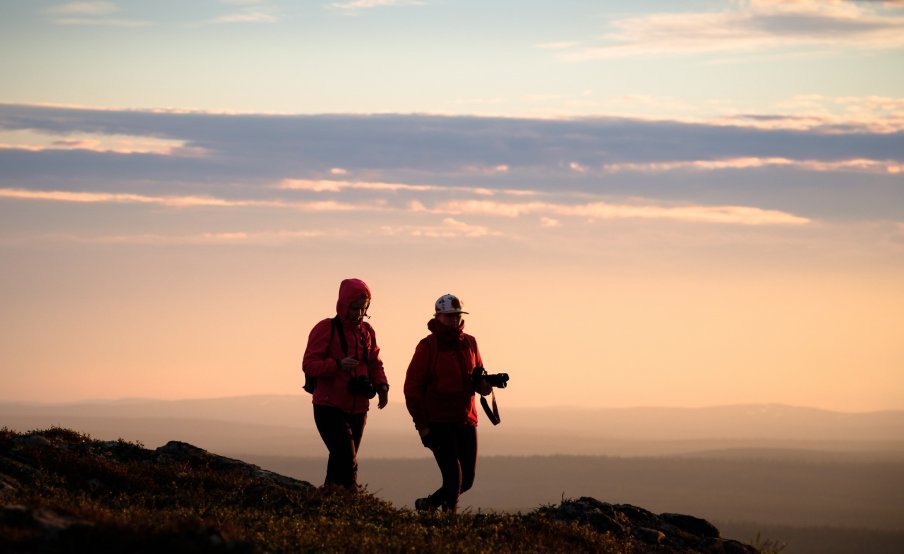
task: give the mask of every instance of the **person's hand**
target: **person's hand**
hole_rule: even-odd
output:
[[[485,396],[491,393],[493,388],[491,384],[485,379],[480,379],[479,386],[478,384],[477,390],[481,396]]]
[[[388,403],[388,388],[384,387],[380,387],[378,390],[378,408],[383,410]]]
[[[416,429],[418,432],[423,445],[424,446],[429,448],[429,441],[428,436],[429,438],[430,431],[429,427],[424,427]]]
[[[340,360],[340,364],[342,369],[350,373],[353,372],[359,363],[355,358],[347,357]]]

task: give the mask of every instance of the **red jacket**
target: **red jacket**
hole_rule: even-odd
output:
[[[364,296],[370,297],[370,292],[365,283],[357,279],[345,279],[341,284],[336,309],[342,323],[334,332],[332,319],[325,319],[317,323],[310,332],[302,364],[302,370],[306,375],[318,378],[312,401],[315,404],[336,407],[348,413],[363,413],[369,410],[369,401],[365,396],[351,394],[348,390],[348,383],[352,376],[368,376],[375,387],[388,383],[373,329],[369,323],[351,324],[344,320],[350,304]],[[352,374],[341,370],[340,360],[345,357],[339,336],[340,331],[345,335],[348,348],[348,356],[356,359],[360,362]]]
[[[438,320],[432,319],[427,323],[432,334],[419,342],[407,371],[404,389],[407,407],[417,428],[422,428],[432,423],[465,423],[476,427],[478,421],[471,376],[474,368],[482,365],[482,360],[474,337],[463,332],[464,321],[457,330],[445,328]]]

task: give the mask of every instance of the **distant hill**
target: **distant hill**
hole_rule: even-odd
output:
[[[71,430],[57,428],[25,434],[0,429],[0,550],[7,552],[310,552],[563,552],[627,553],[632,552],[754,554],[755,548],[720,536],[719,530],[703,519],[675,513],[656,514],[628,504],[615,505],[584,497],[538,508],[527,514],[434,514],[399,510],[369,494],[321,489],[243,462],[210,453],[184,442],[170,442],[154,450],[126,441],[99,441]]]
[[[846,413],[779,405],[752,405],[699,408],[628,408],[622,409],[508,408],[500,393],[503,422],[498,428],[482,422],[482,453],[488,455],[671,455],[740,448],[797,449],[832,451],[904,452],[904,411]],[[322,456],[322,445],[313,424],[309,395],[279,395],[169,401],[139,399],[53,404],[0,402],[0,424],[22,431],[54,425],[79,428],[99,437],[113,438],[127,436],[155,446],[175,438],[217,451],[235,454],[250,453],[261,455]],[[421,457],[425,456],[403,405],[397,396],[385,410],[372,410],[367,424],[365,455],[373,457]]]

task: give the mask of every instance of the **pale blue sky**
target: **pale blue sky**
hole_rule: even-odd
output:
[[[904,2],[846,1],[553,2],[360,0],[355,2],[0,0],[0,398],[38,400],[134,396],[179,397],[298,391],[300,357],[309,326],[332,309],[341,278],[360,276],[375,290],[373,312],[392,381],[398,385],[436,296],[455,291],[473,308],[470,323],[488,363],[518,376],[509,401],[522,405],[707,405],[740,402],[775,402],[854,410],[904,407],[904,130]],[[549,380],[567,367],[577,378]]]
[[[279,113],[436,113],[535,116],[564,115],[611,115],[693,117],[740,113],[795,112],[782,105],[799,95],[897,97],[903,86],[904,8],[900,2],[772,2],[767,0],[718,2],[546,2],[486,1],[358,2],[361,8],[349,9],[353,2],[203,1],[64,2],[5,0],[0,2],[3,49],[0,60],[4,83],[0,101],[39,102],[127,108],[174,108]]]

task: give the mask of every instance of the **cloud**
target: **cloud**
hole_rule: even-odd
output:
[[[209,23],[218,24],[251,23],[274,23],[278,21],[278,17],[274,13],[274,8],[265,0],[220,0],[225,4],[239,7],[238,11],[219,16],[209,21]]]
[[[233,6],[238,6],[238,11],[222,15],[211,20],[210,23],[274,23],[279,20],[274,13],[274,9],[267,0],[219,0],[223,3]]]
[[[498,194],[517,196],[527,196],[536,194],[536,191],[503,189],[495,190],[481,187],[477,188],[464,186],[450,186],[415,184],[362,181],[334,180],[286,179],[279,183],[278,188],[286,190],[299,190],[315,192],[340,192],[344,190],[382,191],[391,192],[444,192],[467,193],[484,196],[492,196]]]
[[[46,9],[45,13],[56,15],[88,15],[92,16],[103,15],[118,12],[119,10],[115,3],[106,1],[85,1],[83,2],[73,2],[52,6]]]
[[[736,2],[730,9],[715,12],[679,13],[660,13],[616,20],[612,24],[614,30],[605,36],[603,42],[593,45],[574,45],[558,49],[562,58],[571,61],[642,56],[667,56],[735,52],[739,51],[760,52],[768,49],[809,47],[830,48],[894,49],[904,47],[904,19],[897,10],[883,10],[882,6],[839,0],[748,0]]]
[[[434,238],[478,238],[492,236],[502,236],[501,232],[492,230],[485,226],[468,224],[450,217],[444,218],[441,225],[388,225],[381,227],[381,232],[386,235],[397,237],[400,236]]]
[[[82,2],[70,2],[45,8],[44,13],[50,16],[53,23],[60,25],[87,25],[121,27],[136,27],[148,25],[146,21],[108,17],[109,15],[117,13],[122,10],[113,2],[103,1],[86,1]]]
[[[279,188],[289,190],[303,190],[317,192],[338,192],[349,189],[381,191],[416,191],[420,192],[434,190],[438,190],[440,187],[429,185],[413,185],[401,183],[390,183],[357,181],[325,180],[287,179],[279,183]]]
[[[19,130],[17,131],[0,132],[0,149],[24,149],[36,152],[51,150],[81,150],[100,153],[141,154],[151,154],[167,156],[204,155],[204,149],[187,147],[185,141],[155,137],[109,133],[79,133],[51,134]]]
[[[418,5],[422,5],[426,2],[419,0],[353,0],[353,1],[333,3],[330,6],[336,9],[343,10],[350,12],[356,12],[362,10],[385,7],[392,7]]]
[[[631,219],[664,220],[698,223],[710,223],[744,225],[804,225],[810,223],[810,219],[779,211],[745,206],[705,206],[701,205],[667,206],[647,204],[623,205],[600,202],[580,204],[560,204],[544,202],[514,203],[474,200],[443,202],[433,208],[436,212],[453,214],[484,215],[515,218],[524,215],[547,214],[595,219]]]
[[[667,162],[637,163],[609,164],[603,166],[603,171],[614,173],[631,172],[659,173],[684,170],[698,171],[739,170],[753,169],[777,166],[809,171],[825,172],[848,171],[858,171],[878,173],[898,174],[904,172],[904,164],[893,160],[885,160],[855,159],[831,161],[805,160],[795,160],[779,157],[763,158],[747,157],[716,160],[694,160]]]
[[[299,203],[329,200],[338,204],[320,204],[320,209],[379,210],[413,213],[412,205],[427,213],[443,202],[495,200],[494,210],[524,210],[519,205],[536,201],[562,206],[603,201],[608,205],[631,206],[637,197],[658,208],[685,206],[748,206],[814,220],[826,217],[887,217],[899,212],[900,171],[904,163],[904,131],[882,132],[858,125],[793,129],[614,118],[540,119],[413,115],[261,115],[103,110],[0,104],[0,167],[0,189],[27,191],[63,191],[91,194],[136,194],[155,204],[177,203],[169,198],[189,198],[197,204],[227,205],[255,202],[283,209],[315,209]],[[895,99],[832,100],[838,110],[898,110]],[[557,208],[530,214],[562,221],[571,216]],[[746,116],[766,122],[786,119],[781,113]],[[735,220],[751,220],[754,215],[728,211]],[[678,221],[680,210],[655,211]],[[691,219],[718,219],[710,211]],[[85,136],[106,142],[86,144]],[[805,100],[825,104],[826,98]]]
[[[138,233],[104,234],[46,233],[24,237],[7,236],[0,238],[0,244],[7,245],[28,242],[40,242],[140,246],[219,245],[281,245],[318,239],[328,234],[321,230],[277,230],[275,231],[260,231],[204,232],[189,234]]]
[[[154,204],[174,208],[218,207],[225,208],[257,207],[287,209],[309,212],[361,212],[381,210],[383,206],[371,204],[357,205],[333,201],[297,202],[278,200],[242,200],[219,198],[204,196],[152,196],[128,193],[80,192],[53,190],[30,190],[7,188],[0,188],[0,199],[42,201],[88,204]]]
[[[278,21],[277,17],[270,13],[258,11],[244,11],[237,13],[223,15],[213,19],[209,22],[218,24],[239,23],[272,23]]]

